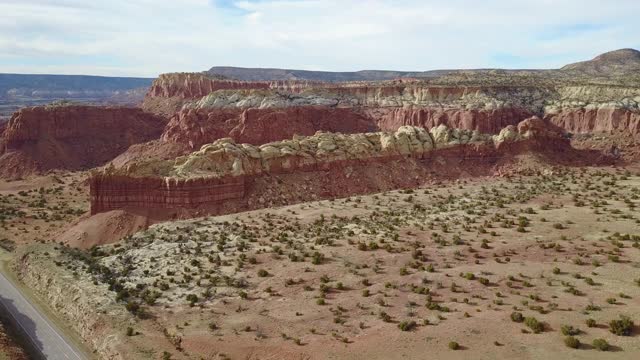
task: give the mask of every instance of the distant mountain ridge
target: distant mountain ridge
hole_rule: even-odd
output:
[[[604,73],[626,73],[640,71],[640,51],[627,48],[608,52],[597,56],[591,60],[569,64],[561,68],[561,70],[575,70],[593,74]]]
[[[0,96],[5,98],[15,96],[41,96],[46,97],[49,95],[56,97],[65,94],[70,97],[81,96],[88,94],[123,92],[129,90],[149,87],[154,79],[148,78],[111,77],[76,75],[42,75],[20,74],[0,74]]]
[[[640,51],[633,49],[621,49],[602,54],[591,60],[567,65],[559,69],[542,70],[524,69],[480,69],[458,70],[403,71],[383,70],[367,70],[348,72],[315,71],[307,70],[268,68],[248,68],[224,66],[215,66],[209,69],[207,73],[213,75],[220,75],[232,79],[244,81],[304,80],[335,82],[352,81],[371,81],[390,80],[402,78],[436,78],[449,75],[499,72],[507,74],[512,73],[543,73],[556,74],[580,72],[589,75],[618,75],[640,71]]]
[[[48,75],[14,74],[0,74],[0,122],[7,119],[14,111],[27,106],[43,105],[58,100],[69,100],[80,103],[103,104],[114,104],[133,105],[141,102],[154,79],[147,78],[111,77],[76,75]]]
[[[215,66],[208,70],[209,74],[221,75],[228,78],[245,81],[263,81],[286,80],[304,80],[334,82],[359,81],[377,81],[411,77],[433,77],[442,75],[448,73],[448,70],[438,70],[421,72],[401,71],[375,70],[366,70],[350,72],[336,72],[288,69],[266,68],[248,68],[224,66]]]

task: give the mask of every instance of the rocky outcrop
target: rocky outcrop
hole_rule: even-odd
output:
[[[192,150],[220,138],[231,137],[236,141],[259,145],[269,142],[290,138],[294,135],[309,136],[318,131],[349,133],[375,131],[377,127],[368,118],[349,109],[312,106],[288,108],[262,109],[186,109],[175,115],[168,124],[162,136],[162,140],[166,142],[188,144]]]
[[[601,133],[622,132],[636,136],[640,135],[640,111],[634,111],[624,108],[606,107],[590,108],[570,108],[547,114],[545,118],[554,124],[572,133]]]
[[[265,82],[245,82],[223,79],[209,76],[203,73],[173,73],[171,74],[162,74],[154,81],[148,93],[148,97],[157,97],[166,98],[179,97],[185,99],[193,99],[205,96],[215,91],[225,89],[232,89],[236,90],[243,89],[269,89],[269,83]]]
[[[477,131],[450,128],[441,125],[428,131],[421,127],[403,126],[395,132],[382,132],[353,134],[323,133],[260,145],[239,144],[228,138],[218,140],[189,155],[166,161],[140,161],[119,169],[111,167],[93,174],[90,181],[92,213],[118,209],[147,214],[167,210],[175,216],[189,217],[197,215],[226,213],[266,206],[269,200],[261,187],[275,177],[284,176],[290,180],[278,183],[284,188],[298,184],[310,187],[299,191],[299,201],[331,197],[337,194],[345,196],[349,195],[399,187],[415,186],[428,177],[429,173],[438,168],[449,171],[448,167],[459,167],[461,172],[484,166],[484,172],[501,159],[508,159],[518,154],[535,153],[559,160],[573,155],[569,142],[561,129],[533,116],[516,126],[511,125],[501,130],[497,135],[483,134]],[[367,175],[373,168],[382,180],[388,175],[396,174],[394,180],[378,181],[374,175]],[[324,187],[313,188],[313,184],[328,180]],[[349,184],[339,182],[333,183],[333,179],[348,179]],[[317,175],[323,179],[312,180]]]
[[[26,108],[16,112],[7,124],[0,140],[0,177],[20,177],[34,172],[58,169],[80,170],[102,165],[126,150],[131,145],[148,141],[159,137],[166,123],[165,119],[142,111],[136,108],[80,106],[49,106]]]
[[[518,108],[502,108],[490,110],[486,110],[472,109],[468,110],[437,108],[403,108],[371,108],[363,111],[375,121],[380,129],[384,131],[393,131],[402,126],[409,125],[422,127],[428,129],[440,125],[444,125],[448,127],[479,131],[483,133],[495,134],[508,125],[514,125],[527,118],[533,115],[529,110]]]
[[[120,209],[145,209],[149,211],[160,209],[194,209],[205,206],[218,204],[231,199],[239,199],[244,197],[245,191],[244,177],[226,177],[211,179],[167,179],[159,177],[153,177],[139,178],[123,176],[95,175],[90,180],[90,194],[92,201],[91,214]]]

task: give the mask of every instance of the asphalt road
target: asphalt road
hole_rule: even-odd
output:
[[[64,338],[64,334],[50,321],[32,305],[22,293],[0,272],[0,312],[8,311],[10,317],[12,317],[27,335],[32,343],[46,359],[57,360],[67,360],[86,359],[86,357],[71,343]]]

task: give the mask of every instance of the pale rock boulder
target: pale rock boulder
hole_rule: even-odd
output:
[[[319,132],[312,136],[297,136],[290,140],[274,142],[258,146],[246,144],[238,144],[227,138],[202,146],[200,150],[188,156],[176,159],[169,174],[179,177],[239,175],[253,175],[278,169],[291,170],[296,168],[347,160],[355,160],[398,155],[408,156],[415,155],[419,156],[434,149],[472,142],[491,142],[492,138],[476,131],[453,129],[441,125],[428,131],[420,127],[402,126],[395,133],[385,132],[354,134],[329,133]],[[502,130],[495,138],[496,142],[517,140],[519,136],[518,129],[512,126]]]
[[[450,129],[442,124],[438,126],[431,129],[430,132],[436,147],[444,146],[449,143],[450,139],[451,139],[450,134]]]
[[[515,141],[519,138],[519,134],[517,129],[514,125],[509,125],[501,130],[499,134],[493,136],[493,140],[496,144],[504,142],[511,142]]]

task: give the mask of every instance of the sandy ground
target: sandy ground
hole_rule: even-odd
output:
[[[11,244],[15,246],[36,242],[50,241],[54,240],[53,234],[66,227],[88,211],[88,187],[85,181],[86,177],[85,173],[60,173],[49,175],[32,177],[24,180],[14,181],[0,180],[0,240],[4,240],[4,244]]]
[[[41,253],[82,277],[96,279],[96,289],[114,284],[123,304],[140,303],[148,318],[132,320],[132,328],[141,334],[121,338],[138,358],[162,358],[159,348],[171,347],[170,358],[293,359],[485,359],[508,358],[537,359],[628,359],[640,356],[638,323],[640,319],[640,227],[639,223],[640,173],[621,169],[570,169],[541,175],[506,179],[487,178],[446,183],[436,187],[308,203],[231,215],[159,224],[118,244],[102,246],[92,252],[90,262],[110,269],[109,275],[88,271],[87,263],[70,257],[64,248],[42,245]],[[609,331],[609,322],[626,314],[637,323],[630,336],[617,336]],[[522,322],[511,321],[513,312],[541,321],[544,331],[536,334]],[[562,326],[578,327],[576,338],[583,344],[577,349],[566,347]],[[599,337],[611,344],[610,352],[599,352],[590,344]],[[460,344],[459,351],[448,348],[452,340]],[[586,319],[594,319],[595,326],[587,327]]]

